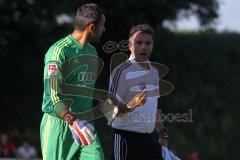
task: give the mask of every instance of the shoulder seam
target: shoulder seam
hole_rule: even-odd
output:
[[[71,43],[71,38],[70,40],[67,36],[67,38],[57,45],[55,46],[53,52],[51,60],[56,61],[60,60],[59,59],[59,55],[61,52],[61,51],[63,48],[64,47],[68,44],[69,44],[70,41]]]
[[[110,96],[111,98],[115,98],[116,96],[116,95],[118,84],[122,71],[128,68],[132,63],[131,64],[130,60],[128,60],[124,62],[116,68],[116,71],[112,80],[112,84],[110,90]]]

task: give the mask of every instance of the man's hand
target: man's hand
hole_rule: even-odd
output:
[[[114,109],[114,114],[112,118],[114,119],[117,115],[119,113],[123,113],[132,111],[136,108],[142,105],[144,105],[147,99],[147,92],[148,91],[144,90],[143,91],[135,95],[127,104],[119,102],[118,100],[114,99],[109,99],[107,104],[111,104]]]
[[[85,121],[81,121],[77,119],[75,120],[74,120],[72,124],[69,124],[70,129],[73,135],[74,140],[76,141],[78,145],[88,146],[88,145],[92,144],[95,138],[93,132],[94,132],[94,128],[89,122]]]
[[[145,104],[145,103],[147,99],[147,91],[145,90],[143,91],[142,92],[135,95],[132,99],[132,100],[129,101],[127,105],[127,108],[132,110],[135,109],[135,108]]]
[[[94,127],[88,122],[84,120],[85,121],[79,121],[81,120],[77,119],[76,118],[72,112],[70,112],[68,108],[65,108],[60,111],[59,116],[68,124],[71,131],[74,139],[78,145],[81,145],[86,146],[92,144],[95,138],[93,133],[94,131]]]
[[[167,141],[168,137],[167,128],[165,128],[165,127],[161,129],[159,133],[159,142],[162,146],[166,146],[167,148],[168,144],[168,139]]]

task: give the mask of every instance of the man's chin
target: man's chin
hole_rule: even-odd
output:
[[[138,62],[147,62],[148,60],[148,58],[139,58],[135,60]]]
[[[144,56],[140,56],[140,58],[142,62],[146,62],[147,61],[149,57],[146,55],[142,55]]]

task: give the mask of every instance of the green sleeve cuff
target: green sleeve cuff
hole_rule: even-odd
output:
[[[58,116],[60,112],[61,111],[65,108],[68,108],[67,105],[68,104],[63,101],[61,101],[59,102],[55,105],[54,110],[57,114]]]

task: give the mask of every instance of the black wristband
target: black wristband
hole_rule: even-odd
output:
[[[67,123],[71,125],[72,125],[72,124],[75,119],[74,115],[69,111],[70,112],[65,113],[63,117],[63,120]]]

